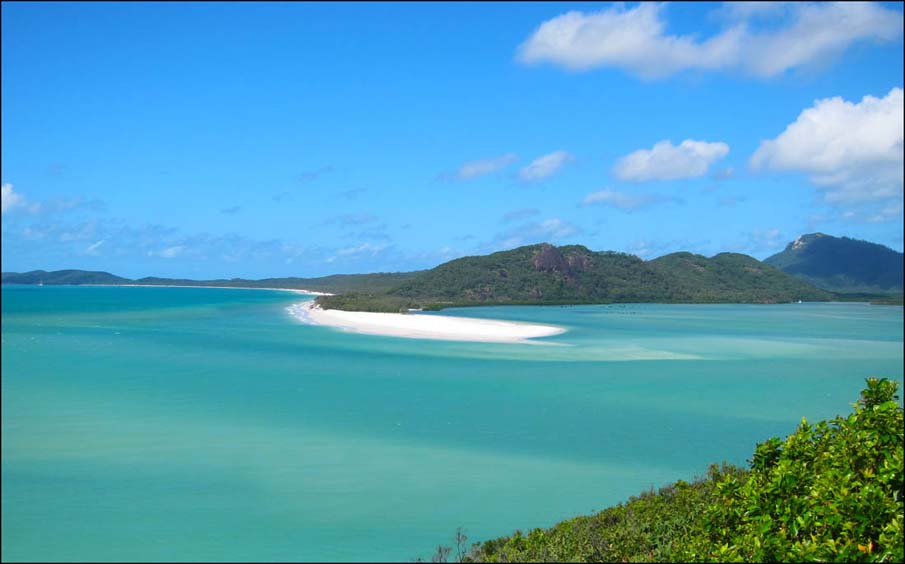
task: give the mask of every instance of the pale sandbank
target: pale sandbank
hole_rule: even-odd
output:
[[[413,338],[501,343],[539,343],[528,339],[561,334],[567,330],[561,327],[518,322],[437,315],[359,312],[323,309],[312,301],[291,305],[286,311],[301,321],[309,324],[329,326],[352,332],[368,334]]]

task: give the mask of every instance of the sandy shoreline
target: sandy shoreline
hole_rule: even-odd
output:
[[[567,330],[562,327],[506,321],[447,316],[410,314],[358,312],[335,310],[323,310],[311,301],[291,305],[287,310],[291,315],[304,323],[334,327],[347,331],[368,334],[414,338],[502,343],[540,343],[529,339],[560,334]]]

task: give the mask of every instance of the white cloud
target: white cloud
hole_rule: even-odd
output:
[[[571,11],[542,23],[528,39],[519,46],[517,58],[527,64],[549,62],[574,70],[587,70],[600,67],[618,67],[645,78],[660,78],[686,70],[714,71],[735,68],[760,77],[774,76],[787,70],[823,61],[842,52],[854,43],[865,40],[888,41],[900,37],[903,26],[901,13],[873,3],[855,2],[806,3],[758,9],[718,10],[730,15],[723,30],[708,39],[700,40],[695,35],[668,35],[662,14],[663,4],[643,3],[627,10],[622,4],[591,13]],[[761,15],[784,15],[781,27],[753,30],[753,24]]]
[[[644,149],[635,151],[619,160],[614,169],[616,176],[621,179],[631,181],[670,180],[704,176],[712,163],[726,156],[729,151],[729,146],[721,142],[710,142],[687,139],[676,147],[668,140],[658,142],[649,150]]]
[[[459,180],[469,180],[486,175],[506,167],[517,160],[517,155],[510,153],[497,157],[467,162],[460,166],[454,176]]]
[[[867,95],[858,103],[848,102],[839,97],[818,100],[774,139],[763,141],[749,161],[753,169],[804,172],[822,192],[828,203],[874,202],[902,198],[903,184],[903,138],[903,89],[894,87],[883,99]]]
[[[163,249],[158,251],[149,251],[148,254],[150,256],[157,256],[163,258],[174,258],[180,256],[187,248],[183,245],[174,245]]]
[[[659,200],[656,196],[648,194],[632,195],[608,189],[604,189],[596,192],[589,193],[582,201],[583,206],[593,205],[597,204],[610,206],[629,211],[644,207],[655,203]]]
[[[900,202],[892,202],[884,206],[873,215],[869,217],[867,221],[874,223],[878,223],[885,222],[897,219],[901,220],[903,216],[903,202],[899,201]]]
[[[5,214],[10,210],[18,206],[25,205],[26,201],[25,197],[15,192],[12,183],[3,183],[0,187],[0,213]]]
[[[489,251],[512,248],[522,245],[540,242],[556,241],[580,233],[580,229],[570,222],[557,218],[552,218],[541,221],[526,223],[497,234],[491,242],[481,249]]]
[[[794,68],[825,61],[839,55],[852,44],[862,40],[891,41],[902,35],[903,25],[902,13],[884,8],[877,4],[866,2],[836,2],[832,3],[806,3],[795,7],[793,22],[787,27],[771,32],[752,34],[745,39],[746,50],[752,54],[745,62],[748,70],[757,76],[770,77]]]
[[[105,240],[100,240],[87,247],[84,252],[89,255],[96,256],[100,254],[98,249],[104,244]]]
[[[555,173],[566,164],[575,158],[565,150],[558,150],[543,156],[539,157],[523,168],[519,172],[519,178],[524,181],[529,182],[538,181],[547,178]]]
[[[337,249],[336,254],[341,255],[356,255],[364,253],[368,253],[375,255],[384,250],[388,246],[385,244],[374,244],[366,242],[356,246]]]

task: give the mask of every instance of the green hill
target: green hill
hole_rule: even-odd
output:
[[[803,419],[797,430],[784,440],[772,438],[756,446],[748,470],[725,465],[712,465],[707,476],[690,483],[679,481],[593,515],[570,518],[551,527],[477,543],[467,548],[461,531],[456,534],[457,550],[438,545],[432,561],[445,561],[454,553],[454,561],[469,562],[903,562],[905,490],[903,483],[903,410],[896,394],[896,382],[871,377],[851,415],[811,425]]]
[[[123,278],[106,272],[98,271],[66,270],[52,271],[36,270],[24,273],[3,272],[0,280],[4,284],[35,284],[62,285],[97,284],[121,284],[132,283],[129,279]]]
[[[882,245],[844,237],[835,237],[821,233],[805,234],[787,245],[783,251],[763,261],[819,287],[833,292],[855,293],[901,293],[903,289],[903,254]]]
[[[411,308],[434,309],[457,306],[521,304],[566,304],[623,302],[710,303],[724,302],[745,303],[766,303],[828,300],[833,296],[746,255],[723,253],[710,258],[688,253],[677,253],[646,262],[633,255],[613,252],[594,252],[580,245],[556,247],[546,243],[527,246],[483,256],[463,257],[422,272],[386,292],[352,293],[318,299],[324,308],[373,311],[404,311]]]

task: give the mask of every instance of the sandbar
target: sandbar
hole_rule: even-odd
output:
[[[368,334],[412,338],[500,343],[540,343],[528,339],[563,334],[567,329],[556,326],[497,320],[436,315],[389,313],[355,312],[331,309],[326,311],[312,301],[292,304],[287,310],[293,317],[308,324],[329,326],[352,332]]]

